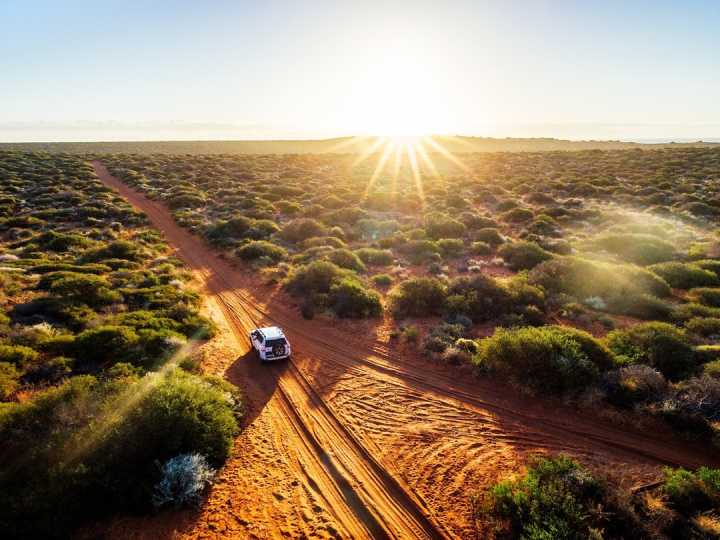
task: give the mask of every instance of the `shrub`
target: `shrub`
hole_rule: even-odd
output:
[[[514,208],[507,211],[500,215],[501,220],[507,223],[523,223],[529,221],[534,218],[534,213],[532,211],[525,208]]]
[[[220,221],[210,226],[207,230],[206,235],[211,241],[220,242],[229,239],[240,239],[246,237],[253,223],[252,219],[242,216],[238,216],[226,221]]]
[[[16,367],[16,366],[8,362],[0,361],[0,401],[6,401],[20,386],[19,381],[21,373]]]
[[[446,296],[446,286],[436,278],[416,277],[403,281],[390,292],[390,306],[393,313],[398,317],[413,316],[439,315],[443,310]]]
[[[80,263],[93,262],[97,262],[109,259],[119,259],[138,262],[141,258],[141,249],[137,244],[126,240],[116,240],[104,246],[88,250],[83,253],[79,259]]]
[[[674,381],[688,376],[695,370],[696,366],[694,351],[683,330],[666,323],[658,322],[650,322],[636,325],[627,329],[613,331],[607,335],[607,343],[610,349],[626,361],[633,363],[646,364],[656,369],[669,379]]]
[[[493,336],[480,341],[480,352],[474,357],[473,362],[480,367],[499,374],[519,385],[524,385],[539,391],[557,394],[579,391],[596,381],[601,371],[609,368],[614,363],[611,354],[604,346],[587,333],[572,328],[555,326],[515,328],[510,330],[498,329]]]
[[[431,260],[435,257],[439,258],[439,249],[436,243],[430,240],[415,240],[408,242],[401,247],[401,251],[408,256],[408,257],[413,264],[419,264]]]
[[[90,516],[95,520],[112,513],[143,510],[150,506],[154,487],[161,479],[157,465],[181,454],[196,453],[207,456],[209,465],[220,466],[229,453],[237,427],[238,398],[233,390],[214,381],[175,370],[167,374],[151,374],[139,379],[133,376],[120,376],[101,381],[89,376],[74,377],[58,387],[39,393],[33,400],[12,405],[0,413],[0,440],[5,441],[0,470],[0,521],[4,533],[10,537],[68,537],[72,528]]]
[[[311,218],[299,218],[290,222],[284,227],[280,233],[283,239],[293,243],[298,243],[313,237],[323,236],[327,233],[326,228],[323,224],[316,220]]]
[[[647,365],[637,364],[619,368],[605,375],[604,384],[608,401],[618,406],[628,407],[641,402],[651,402],[659,400],[665,395],[668,387],[666,380],[660,372]]]
[[[471,250],[473,254],[483,256],[491,254],[493,250],[492,246],[488,243],[483,241],[474,241],[471,246]]]
[[[394,257],[391,251],[386,249],[365,248],[361,248],[355,251],[355,252],[362,261],[367,264],[377,266],[390,266],[394,261]]]
[[[715,378],[716,379],[720,379],[720,359],[714,360],[703,365],[703,375],[709,377]]]
[[[720,318],[706,317],[695,317],[685,322],[685,327],[688,332],[707,338],[720,336]]]
[[[120,302],[122,298],[118,292],[111,290],[111,285],[104,277],[90,274],[78,274],[70,272],[57,272],[59,273],[47,274],[43,278],[52,278],[56,276],[49,287],[50,293],[67,300],[78,303],[85,303],[92,307],[98,307],[116,302]]]
[[[694,288],[689,291],[689,297],[701,304],[712,307],[720,308],[720,288],[703,287],[699,288]]]
[[[50,251],[61,252],[65,252],[74,247],[85,247],[91,244],[91,241],[83,236],[76,234],[70,234],[60,233],[53,231],[49,231],[39,235],[35,240],[42,248]]]
[[[262,258],[267,258],[275,262],[285,259],[287,256],[287,252],[285,249],[270,242],[262,240],[258,240],[256,241],[252,241],[244,245],[237,250],[237,253],[239,257],[245,260],[256,260]]]
[[[675,249],[673,245],[652,235],[628,233],[626,234],[607,234],[593,240],[592,245],[616,255],[625,261],[643,265],[658,263],[673,259],[675,255]]]
[[[504,239],[500,233],[496,228],[487,227],[479,230],[474,233],[473,236],[475,240],[484,242],[492,246],[497,246],[504,243]]]
[[[464,224],[446,215],[438,213],[433,213],[428,215],[425,221],[425,228],[429,236],[434,239],[445,238],[459,238],[465,235],[466,229]]]
[[[426,337],[423,343],[423,349],[429,353],[443,353],[454,346],[457,341],[462,338],[465,332],[465,328],[458,324],[444,323],[433,328]],[[469,354],[467,359],[469,360]]]
[[[667,302],[649,294],[630,294],[622,296],[617,296],[610,298],[605,309],[613,313],[618,313],[646,320],[666,320],[673,314],[673,306]]]
[[[506,243],[499,248],[498,253],[513,270],[529,270],[541,263],[552,258],[551,254],[533,242],[519,241],[518,242]]]
[[[12,364],[16,366],[25,367],[37,360],[38,356],[38,352],[28,347],[20,345],[0,345],[0,362],[4,362]]]
[[[74,342],[75,355],[81,363],[99,363],[108,361],[117,362],[123,360],[132,360],[131,356],[136,352],[136,345],[138,345],[139,337],[131,327],[107,325],[85,330],[76,336]]]
[[[714,273],[708,270],[705,270],[696,265],[690,263],[672,262],[666,262],[649,266],[648,269],[664,279],[672,288],[689,289],[699,287],[713,286],[720,285],[720,278]]]
[[[336,265],[328,261],[314,261],[309,264],[295,268],[286,281],[286,287],[292,293],[297,294],[310,295],[320,293],[329,293],[333,282],[343,277],[346,272]]]
[[[720,507],[720,469],[712,469],[705,467],[700,467],[695,473],[681,468],[675,469],[667,468],[663,471],[665,476],[662,489],[675,509],[684,514],[691,515]]]
[[[461,255],[464,249],[464,242],[460,239],[456,239],[444,238],[437,241],[437,246],[444,257],[449,258],[457,257]]]
[[[696,260],[692,263],[703,269],[711,271],[720,276],[720,260],[712,259],[704,259],[700,260]]]
[[[182,454],[170,459],[164,463],[161,469],[162,476],[160,482],[155,485],[153,497],[153,503],[156,507],[171,506],[178,508],[189,505],[198,506],[201,501],[201,494],[212,481],[216,471],[209,466],[205,457],[196,453],[191,454]]]
[[[586,470],[568,457],[562,455],[551,458],[539,458],[532,462],[525,475],[517,479],[501,481],[492,488],[490,495],[490,513],[506,523],[508,537],[530,539],[628,538],[641,536],[642,524],[636,515],[604,483],[597,480]]]
[[[503,315],[509,311],[511,301],[510,294],[506,288],[493,278],[482,274],[477,274],[472,277],[460,277],[452,280],[448,288],[447,309],[451,315],[463,314],[469,317],[475,322],[483,322]]]
[[[349,278],[345,278],[333,284],[330,290],[329,302],[330,306],[337,315],[341,317],[359,318],[366,317],[376,317],[380,315],[382,311],[382,306],[379,295],[374,291],[368,289],[356,280]]]
[[[371,280],[376,286],[381,287],[388,287],[392,284],[393,280],[392,276],[388,274],[379,274],[372,276]]]
[[[670,295],[670,288],[664,280],[652,272],[634,265],[618,265],[587,260],[574,257],[559,257],[542,263],[529,272],[529,283],[540,285],[549,292],[570,294],[581,300],[591,297],[599,297],[607,300],[615,298],[648,294],[662,298]]]
[[[674,321],[683,322],[699,317],[704,318],[720,318],[720,308],[714,308],[691,302],[688,303],[676,304],[672,310],[671,317]]]
[[[675,388],[675,392],[667,404],[667,408],[673,408],[690,418],[698,416],[712,422],[717,422],[720,418],[720,380],[711,377],[704,376],[689,379],[678,384]]]
[[[347,249],[341,248],[343,249],[336,249],[328,253],[326,256],[331,262],[342,268],[353,270],[357,272],[366,272],[366,267],[358,255]]]

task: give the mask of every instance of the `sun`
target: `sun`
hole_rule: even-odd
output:
[[[389,42],[376,56],[363,63],[363,68],[357,72],[348,89],[344,117],[344,129],[350,133],[394,138],[403,137],[418,137],[447,132],[449,115],[447,99],[435,74],[423,55],[421,49],[400,41]]]

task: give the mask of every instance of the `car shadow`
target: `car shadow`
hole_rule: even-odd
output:
[[[251,424],[262,411],[277,389],[278,381],[287,368],[287,359],[273,362],[263,362],[257,357],[256,352],[252,349],[236,359],[225,372],[225,376],[228,381],[242,389],[245,412],[242,421],[243,427]]]

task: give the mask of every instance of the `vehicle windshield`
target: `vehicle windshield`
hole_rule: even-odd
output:
[[[266,341],[265,344],[266,347],[272,348],[277,345],[285,345],[287,341],[283,338],[278,338],[280,339],[271,339]]]

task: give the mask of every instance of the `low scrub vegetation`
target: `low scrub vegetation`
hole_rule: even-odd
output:
[[[666,469],[664,481],[649,493],[634,493],[612,485],[567,456],[536,458],[521,477],[499,481],[493,488],[486,504],[476,506],[477,518],[490,517],[495,523],[500,537],[523,538],[711,538],[717,535],[717,523],[714,516],[720,507],[720,470],[702,467],[694,473],[683,469]]]
[[[183,371],[182,349],[188,341],[212,337],[215,326],[199,314],[199,296],[186,285],[187,274],[155,231],[146,228],[146,218],[101,184],[91,167],[80,159],[61,155],[0,153],[0,199],[16,201],[12,218],[0,217],[0,402],[0,529],[10,538],[67,537],[83,522],[119,512],[149,512],[153,506],[153,489],[162,481],[158,465],[186,454],[200,455],[211,468],[220,466],[228,455],[243,407],[235,387]],[[182,194],[172,199],[175,207],[206,204],[204,197]]]

